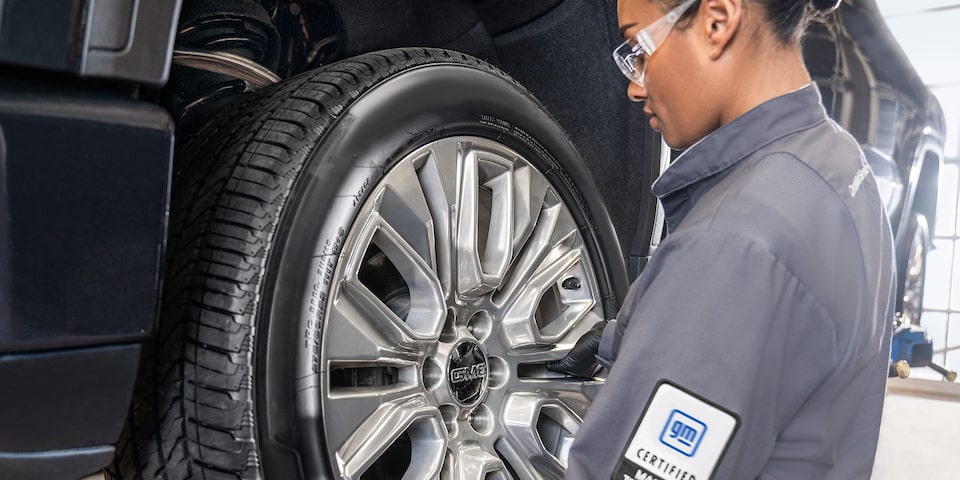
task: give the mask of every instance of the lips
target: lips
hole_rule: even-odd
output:
[[[648,117],[648,121],[651,129],[658,130],[659,125],[658,118],[655,114],[650,111],[644,109],[644,114]]]

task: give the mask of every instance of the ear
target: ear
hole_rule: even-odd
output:
[[[711,60],[716,60],[727,50],[740,27],[745,14],[743,0],[704,0],[700,14],[703,19],[701,26],[705,35],[708,53]]]

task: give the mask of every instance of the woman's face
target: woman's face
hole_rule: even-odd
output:
[[[632,101],[644,102],[643,111],[649,118],[651,128],[662,133],[664,139],[672,148],[681,149],[687,148],[718,127],[716,109],[717,98],[711,98],[711,88],[706,69],[709,65],[702,59],[698,45],[699,15],[682,28],[674,28],[658,46],[654,54],[646,58],[646,69],[643,88],[630,81],[627,92]],[[618,20],[626,38],[632,38],[637,32],[665,14],[668,9],[656,0],[618,0]]]

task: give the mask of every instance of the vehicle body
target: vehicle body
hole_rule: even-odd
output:
[[[583,241],[592,257],[584,271],[598,271],[596,314],[610,316],[662,237],[663,224],[649,186],[672,156],[625,94],[626,82],[608,57],[617,40],[616,1],[540,0],[517,3],[503,0],[416,0],[385,2],[346,0],[263,1],[135,0],[0,1],[0,388],[0,478],[76,478],[107,466],[118,452],[117,438],[138,436],[132,402],[139,364],[157,355],[150,343],[169,334],[159,322],[178,263],[163,262],[166,248],[191,232],[188,221],[168,225],[174,179],[196,174],[175,150],[211,132],[209,126],[230,115],[230,105],[279,79],[370,52],[403,47],[438,47],[478,57],[506,72],[535,95],[565,131],[587,167],[581,172],[574,161],[571,194],[560,193],[578,223],[577,191],[604,235]],[[829,113],[861,143],[883,193],[897,243],[898,273],[902,280],[898,308],[911,324],[919,322],[915,273],[929,247],[935,214],[944,125],[942,111],[889,33],[873,1],[847,1],[833,18],[814,25],[803,50]],[[552,475],[584,403],[535,399],[543,416],[517,417],[536,424],[532,431],[517,431],[546,453],[538,466]],[[261,450],[241,450],[251,460],[234,472],[240,478],[255,478],[258,471],[284,471],[261,437]],[[428,347],[429,355],[450,357],[451,385],[482,377],[489,366],[459,362],[453,353]],[[477,463],[486,473],[525,477],[527,471],[502,467],[525,453],[517,451]],[[522,404],[506,398],[491,415],[506,423]],[[539,293],[565,305],[565,287],[545,287]],[[470,417],[479,440],[500,430]],[[522,142],[489,147],[508,157],[523,147]],[[267,266],[263,274],[282,285],[284,268]],[[473,401],[456,398],[456,417],[475,407]],[[411,423],[433,429],[435,414]],[[533,378],[549,381],[535,366],[526,366]],[[257,420],[253,438],[270,429]],[[416,368],[421,378],[430,377],[422,361]],[[347,366],[340,370],[356,376],[362,367]],[[470,330],[490,327],[471,318]],[[354,234],[334,243],[360,242]],[[274,361],[274,353],[264,352],[260,361]],[[573,323],[562,335],[583,330]],[[370,189],[363,182],[358,199]],[[541,135],[564,135],[548,129]]]

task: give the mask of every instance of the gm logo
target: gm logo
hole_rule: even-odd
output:
[[[456,384],[474,380],[483,379],[487,373],[487,366],[485,362],[472,365],[450,369],[450,382]]]
[[[694,456],[707,430],[707,425],[702,422],[679,410],[674,409],[671,413],[664,427],[660,436],[660,442],[688,457]]]

